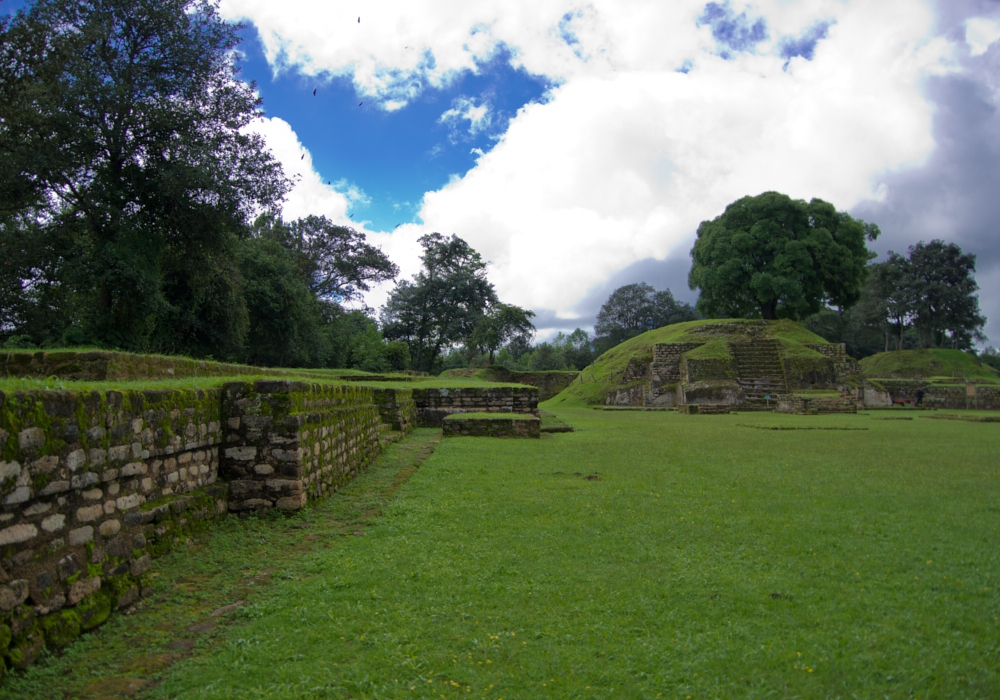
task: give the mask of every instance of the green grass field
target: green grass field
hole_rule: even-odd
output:
[[[146,682],[136,697],[225,698],[821,698],[1000,697],[1000,424],[944,420],[884,420],[891,412],[838,416],[729,415],[689,416],[666,412],[601,412],[549,404],[547,408],[576,429],[539,440],[449,438],[413,474],[408,455],[425,449],[436,433],[422,429],[403,441],[343,492],[288,520],[228,524],[192,551],[158,560],[158,594],[133,615],[118,617],[67,652],[5,682],[4,697],[75,697],[84,687],[106,695],[130,676]],[[219,625],[189,652],[167,646],[193,624],[215,618]],[[238,599],[248,602],[233,613],[211,618],[210,610]]]

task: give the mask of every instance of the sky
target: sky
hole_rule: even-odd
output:
[[[883,234],[871,247],[881,255],[937,237],[977,255],[981,302],[992,344],[1000,345],[1000,115],[1000,0],[671,0],[363,0],[220,0],[223,17],[244,23],[240,77],[257,82],[267,117],[255,126],[296,183],[282,212],[287,219],[319,213],[364,232],[399,264],[404,278],[418,271],[419,236],[432,231],[462,236],[490,262],[489,275],[503,301],[535,310],[540,337],[591,325],[602,302],[621,284],[644,281],[693,303],[697,296],[687,286],[691,247],[699,222],[721,215],[727,203],[773,189],[806,200],[817,197],[881,227]],[[392,287],[384,284],[366,300],[377,309]]]

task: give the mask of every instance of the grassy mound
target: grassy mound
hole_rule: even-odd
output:
[[[724,341],[737,342],[748,341],[749,337],[737,331],[736,325],[757,325],[765,322],[745,319],[709,319],[675,324],[652,330],[628,340],[601,355],[591,366],[587,367],[571,385],[552,400],[553,404],[603,404],[607,393],[622,386],[621,379],[632,356],[642,362],[652,362],[654,344],[661,343],[679,343],[696,342],[706,344],[697,350],[699,356],[707,359],[729,357],[729,349]],[[809,331],[799,323],[788,320],[766,321],[765,336],[780,342],[784,356],[811,356],[819,354],[805,345],[828,343],[823,338]],[[699,332],[706,325],[734,323],[733,331],[722,336],[714,336]]]
[[[997,371],[982,362],[970,354],[959,350],[934,348],[928,349],[895,351],[880,353],[861,360],[860,365],[865,376],[873,378],[925,379],[951,382],[972,379],[983,382],[1000,383]]]

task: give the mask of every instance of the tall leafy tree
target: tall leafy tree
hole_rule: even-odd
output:
[[[529,341],[536,330],[530,319],[535,316],[535,312],[512,305],[497,303],[487,310],[479,320],[469,340],[469,344],[478,350],[487,352],[489,364],[494,364],[495,356],[497,350],[519,337]]]
[[[239,27],[223,21],[211,0],[38,0],[0,26],[0,226],[6,239],[16,228],[55,242],[26,264],[20,296],[29,303],[35,290],[29,280],[56,269],[62,295],[77,294],[83,323],[94,342],[132,349],[174,349],[239,346],[247,330],[239,280],[232,280],[232,261],[247,224],[258,211],[278,205],[289,184],[261,138],[245,130],[262,113],[254,85],[238,81],[234,59]]]
[[[600,353],[630,338],[652,329],[697,318],[697,314],[690,305],[676,300],[670,290],[658,291],[645,282],[623,286],[615,289],[599,310],[595,326],[596,342]]]
[[[978,286],[974,276],[976,255],[963,253],[957,244],[932,239],[929,243],[920,242],[909,248],[909,275],[908,284],[914,324],[923,347],[949,345],[962,349],[970,348],[973,340],[985,340],[981,330],[987,320],[980,313],[977,294]]]
[[[489,307],[499,302],[492,284],[486,278],[487,264],[467,242],[455,235],[445,237],[437,232],[420,237],[422,269],[410,281],[400,281],[390,294],[380,316],[385,338],[405,340],[408,344],[413,367],[431,372],[443,348],[468,341],[480,319]]]
[[[783,316],[796,318],[817,312],[825,304],[846,309],[858,301],[867,265],[873,254],[866,248],[866,239],[873,240],[880,234],[877,226],[856,220],[822,200],[814,199],[807,203],[776,192],[767,192],[754,197],[748,196],[730,204],[722,215],[699,226],[692,253],[693,263],[689,278],[690,287],[701,291],[697,307],[705,316],[777,318]]]
[[[310,216],[286,223],[272,214],[265,214],[254,223],[258,235],[274,238],[293,253],[299,273],[315,295],[339,303],[358,300],[376,284],[394,279],[400,271],[380,248],[368,243],[364,234],[349,227],[337,225],[324,216]]]

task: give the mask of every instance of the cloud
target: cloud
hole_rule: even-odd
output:
[[[504,50],[515,65],[554,83],[547,102],[524,105],[491,152],[479,155],[474,168],[424,197],[419,225],[406,225],[393,234],[371,234],[404,256],[405,275],[417,268],[419,234],[433,230],[464,237],[492,263],[490,275],[503,299],[568,320],[590,318],[594,294],[624,270],[657,271],[656,261],[670,260],[669,270],[679,270],[699,221],[715,217],[737,197],[774,189],[802,198],[821,197],[846,210],[876,197],[891,174],[922,168],[934,154],[934,106],[923,91],[929,77],[955,70],[951,43],[938,36],[934,13],[923,0],[769,0],[705,4],[703,0],[649,1],[489,0],[473,3],[450,0],[369,0],[357,26],[357,13],[334,4],[304,1],[223,0],[223,12],[255,22],[274,66],[314,75],[351,75],[359,92],[400,108],[414,96],[435,88]],[[472,127],[485,101],[450,105],[448,121]],[[674,280],[646,280],[682,292]]]
[[[971,56],[978,56],[984,54],[993,43],[1000,39],[1000,23],[986,18],[970,18],[966,23],[966,41],[970,48]]]
[[[294,185],[283,206],[283,217],[290,220],[312,215],[323,215],[338,223],[350,223],[347,214],[350,204],[350,198],[331,185],[327,185],[313,167],[312,155],[302,144],[289,123],[277,117],[261,119],[250,126],[250,130],[262,135],[276,159],[281,163],[287,176],[293,179]]]
[[[460,97],[453,100],[451,108],[444,112],[438,122],[451,126],[455,139],[460,122],[469,121],[468,131],[471,136],[483,131],[491,125],[491,111],[489,103],[484,101],[477,105],[474,98]]]

